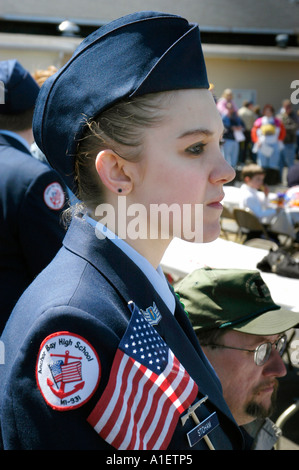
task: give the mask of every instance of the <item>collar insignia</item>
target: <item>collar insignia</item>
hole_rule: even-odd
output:
[[[156,302],[153,302],[153,306],[148,307],[145,311],[141,309],[140,310],[143,315],[148,322],[152,325],[156,325],[161,321],[162,317],[160,312],[158,308],[155,303]]]

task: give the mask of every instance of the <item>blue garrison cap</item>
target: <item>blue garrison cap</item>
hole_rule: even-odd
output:
[[[82,135],[86,119],[94,118],[102,112],[124,98],[129,98],[155,92],[196,88],[209,88],[204,58],[202,51],[199,30],[197,24],[189,24],[187,20],[179,16],[160,12],[137,12],[108,23],[91,34],[80,44],[67,64],[54,75],[46,80],[42,87],[36,106],[33,124],[34,135],[37,144],[47,157],[48,161],[61,175],[72,190],[76,190],[74,179],[74,158],[78,140]]]
[[[40,88],[36,82],[30,74],[18,61],[13,59],[14,60],[0,61],[0,81],[3,88],[4,85],[4,96],[1,96],[0,103],[0,114],[17,114],[34,107]]]

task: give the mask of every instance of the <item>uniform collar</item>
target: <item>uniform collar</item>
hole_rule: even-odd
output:
[[[257,194],[258,192],[258,190],[254,188],[253,188],[245,183],[243,183],[241,187],[242,190],[246,190],[252,194]]]
[[[6,136],[10,137],[16,140],[20,143],[30,152],[30,146],[26,140],[27,139],[25,139],[17,133],[8,130],[4,130],[0,129],[0,134]]]
[[[152,285],[155,290],[160,296],[170,311],[174,314],[175,308],[175,300],[173,294],[170,289],[164,274],[160,265],[156,270],[148,260],[139,253],[124,240],[120,238],[106,227],[101,224],[90,217],[86,215],[84,218],[90,225],[98,230],[113,243],[136,264]]]

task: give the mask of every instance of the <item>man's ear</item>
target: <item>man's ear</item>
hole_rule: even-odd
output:
[[[129,170],[130,162],[129,162],[121,157],[112,150],[110,149],[106,149],[98,153],[95,162],[96,170],[103,184],[111,191],[115,193],[121,193],[126,196],[132,189],[133,185],[133,181]]]

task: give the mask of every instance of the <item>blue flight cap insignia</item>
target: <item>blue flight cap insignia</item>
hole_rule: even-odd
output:
[[[153,302],[153,306],[148,307],[145,311],[141,309],[142,310],[140,310],[146,320],[152,325],[157,325],[160,321],[162,318],[161,314],[158,308],[155,303],[156,302]]]

